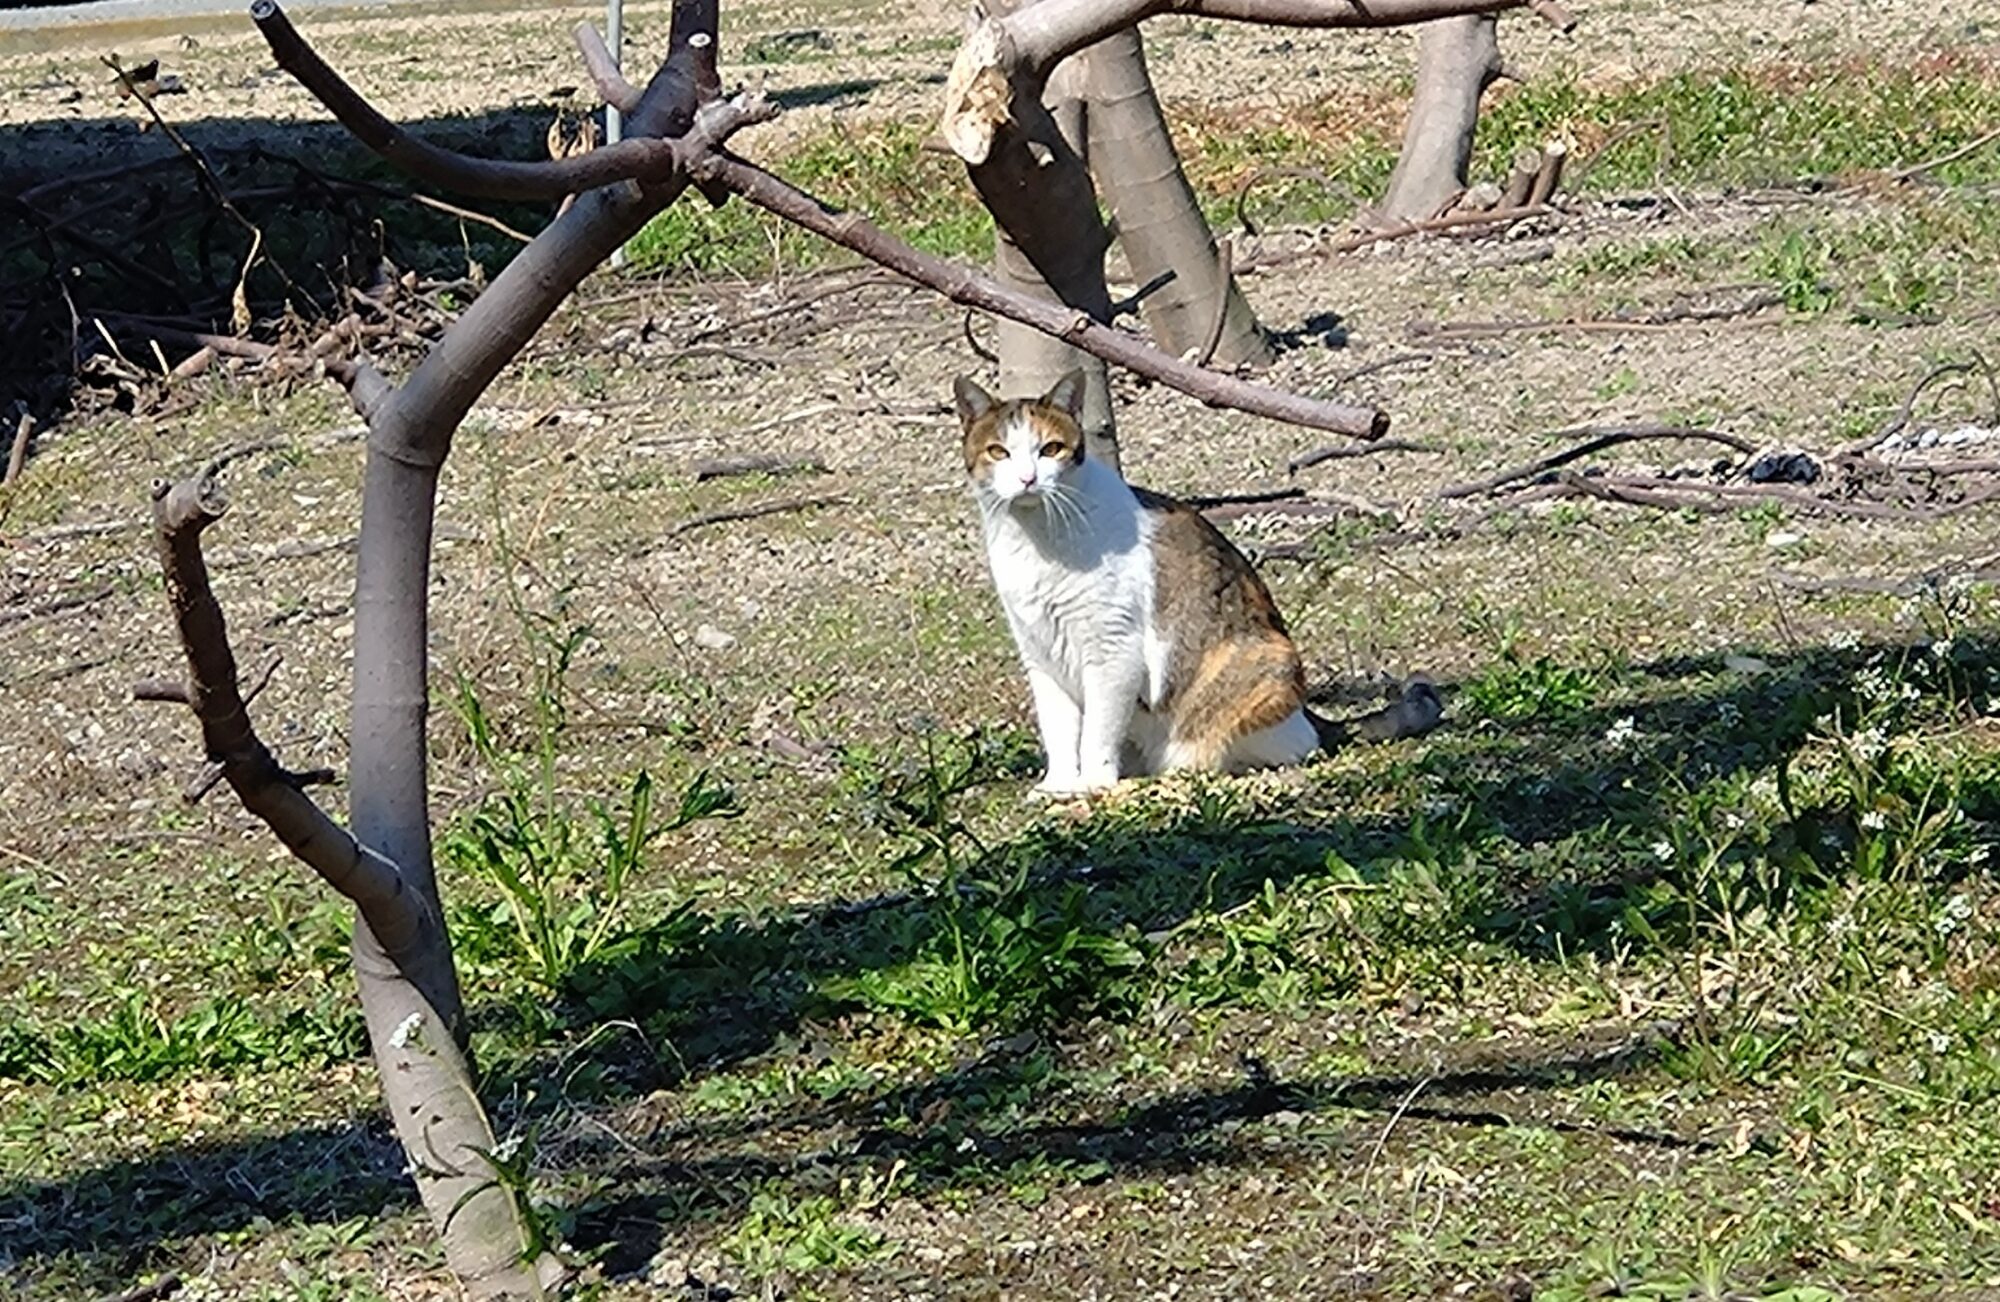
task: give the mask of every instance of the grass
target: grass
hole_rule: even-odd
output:
[[[975,571],[936,560],[943,498],[634,556],[630,542],[699,493],[657,459],[643,483],[566,416],[551,428],[471,430],[442,500],[480,539],[441,552],[436,718],[438,856],[509,1184],[593,1269],[583,1295],[614,1302],[681,1286],[669,1268],[749,1294],[894,1296],[989,1279],[1023,1296],[1337,1288],[1386,1297],[1477,1296],[1518,1271],[1545,1297],[1975,1297],[2000,1275],[1999,950],[2000,747],[1994,589],[1943,584],[1910,601],[1863,596],[1753,611],[1735,569],[1763,570],[1771,530],[1812,527],[1816,554],[1843,565],[1925,564],[1971,536],[1865,537],[1766,513],[1688,523],[1572,508],[1424,560],[1431,578],[1381,596],[1379,556],[1272,571],[1313,652],[1363,663],[1448,648],[1453,727],[1419,743],[1350,752],[1297,775],[1152,783],[1080,813],[1021,803],[1036,764],[1005,637]],[[345,979],[346,918],[222,803],[126,807],[176,783],[159,775],[68,793],[60,835],[9,828],[0,865],[0,1292],[37,1299],[99,1298],[176,1269],[196,1296],[375,1298],[425,1286],[437,1262],[384,1130]],[[1737,267],[1783,290],[1799,331],[1844,330],[1859,308],[1933,311],[1976,286],[1993,221],[1982,199],[1947,194],[1771,218],[1738,242],[1675,233],[1565,248],[1549,269],[1559,291],[1600,294]],[[224,528],[283,529],[285,505],[352,488],[351,444],[271,461]],[[259,720],[319,719],[345,650],[344,612],[268,634],[325,656],[279,675]],[[217,584],[248,638],[347,574],[222,569]],[[494,406],[622,401],[632,377],[598,358],[555,356]],[[898,202],[863,168],[854,201],[901,214],[945,252],[972,248],[944,172]],[[769,619],[730,656],[689,650],[686,629],[738,616],[750,554],[776,550]],[[1748,75],[1740,92],[1677,81],[1675,112],[1792,131],[1767,97],[1790,80]],[[110,493],[58,448],[13,500],[39,525]],[[1190,154],[1212,194],[1254,154],[1327,163],[1314,129],[1230,148],[1222,125]],[[352,422],[318,393],[256,396],[173,444],[259,421],[315,430]],[[762,266],[754,227],[717,226],[657,265]],[[1881,368],[1819,379],[1867,429],[1901,398]],[[1607,404],[1644,401],[1648,354],[1635,344],[1574,392]],[[1765,144],[1723,141],[1674,176],[1750,184]],[[813,164],[832,189],[853,149],[901,167],[915,140],[860,131]],[[1643,86],[1504,110],[1522,137]],[[1855,119],[1976,101],[1884,92],[1858,78]],[[1652,156],[1635,136],[1590,182],[1651,184]],[[787,586],[808,548],[855,565],[819,588]],[[75,569],[157,601],[124,555]],[[764,747],[765,729],[786,731],[803,759]],[[184,732],[134,735],[179,757]],[[120,660],[106,719],[138,670]]]
[[[1683,72],[1661,80],[1599,85],[1559,71],[1490,94],[1472,166],[1475,176],[1501,176],[1516,149],[1556,137],[1573,141],[1572,183],[1585,196],[1633,190],[1784,186],[1849,179],[1941,155],[1976,138],[2000,113],[2000,72],[1970,56],[1885,69],[1822,65],[1729,67]],[[1170,115],[1189,176],[1217,230],[1235,225],[1238,188],[1266,168],[1308,169],[1313,176],[1278,176],[1260,183],[1247,209],[1255,223],[1343,221],[1382,189],[1393,165],[1400,129],[1391,98],[1341,95],[1274,112],[1174,106]],[[1817,314],[1843,302],[1882,312],[1922,313],[1963,288],[1970,251],[2000,253],[2000,204],[1971,191],[1910,202],[1903,215],[1882,218],[1873,229],[1833,235],[1778,218],[1745,269],[1775,281],[1792,311]],[[800,187],[870,216],[925,251],[975,261],[991,257],[992,230],[955,161],[923,150],[924,129],[906,124],[842,125],[807,138],[774,164]],[[781,268],[810,269],[845,255],[739,202],[718,210],[683,202],[656,219],[627,250],[639,266],[678,273],[766,276]],[[1600,248],[1576,279],[1637,277],[1676,267],[1718,272],[1735,254],[1679,234],[1664,240]],[[1990,149],[1944,165],[1931,176],[1945,185],[1974,186],[2000,181],[2000,164]]]

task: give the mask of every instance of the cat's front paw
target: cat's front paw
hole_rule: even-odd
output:
[[[1078,774],[1060,774],[1050,772],[1028,792],[1031,799],[1046,800],[1057,800],[1073,798],[1084,794],[1089,790]]]

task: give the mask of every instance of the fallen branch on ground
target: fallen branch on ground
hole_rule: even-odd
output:
[[[702,513],[675,523],[665,530],[665,537],[676,537],[696,529],[718,524],[760,518],[776,514],[848,504],[849,499],[843,495],[829,494],[783,499],[720,509]]]
[[[1900,579],[1883,579],[1863,577],[1837,577],[1821,578],[1784,571],[1776,571],[1772,577],[1784,586],[1808,593],[1854,592],[1906,597],[1937,591],[1954,582],[2000,582],[2000,552],[1935,567]]]
[[[1663,309],[1643,315],[1586,318],[1502,320],[1478,322],[1446,322],[1412,321],[1405,329],[1412,338],[1445,341],[1491,338],[1520,333],[1591,332],[1611,333],[1663,329],[1680,325],[1735,320],[1781,305],[1783,296],[1774,291],[1761,291],[1736,304],[1710,308],[1687,306]]]
[[[1756,446],[1737,436],[1713,431],[1655,423],[1643,423],[1630,426],[1614,427],[1585,426],[1559,431],[1551,437],[1585,440],[1566,449],[1478,480],[1452,485],[1437,491],[1434,496],[1442,500],[1480,495],[1514,482],[1535,477],[1611,447],[1631,442],[1665,440],[1696,440],[1718,443],[1745,455],[1753,453]]]
[[[1934,384],[1943,379],[1980,372],[1986,379],[1992,403],[1991,415],[1995,424],[2000,424],[2000,379],[1982,355],[1975,353],[1970,361],[1943,363],[1926,372],[1907,393],[1895,416],[1874,434],[1847,444],[1835,453],[1837,460],[1863,456],[1907,428],[1923,394]]]
[[[755,474],[782,475],[798,473],[828,473],[828,465],[819,455],[791,456],[767,454],[745,454],[702,459],[693,463],[690,469],[695,481],[702,482],[723,478]]]
[[[1265,495],[1263,500],[1248,499],[1222,503],[1202,509],[1202,514],[1211,521],[1226,521],[1252,517],[1263,517],[1310,520],[1364,517],[1379,519],[1395,519],[1395,509],[1354,496],[1332,494],[1323,491],[1320,499],[1293,498],[1275,494]]]
[[[1965,157],[1988,145],[2000,140],[2000,128],[1995,128],[1954,150],[1926,161],[1890,172],[1891,179],[1898,183],[1905,183],[1941,166]]]
[[[1376,442],[1354,445],[1328,445],[1294,456],[1287,464],[1288,473],[1294,475],[1303,470],[1331,460],[1356,458],[1377,453],[1396,452],[1435,452],[1440,450],[1431,445],[1395,439],[1387,439]]]

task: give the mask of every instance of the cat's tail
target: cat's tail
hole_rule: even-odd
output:
[[[1375,711],[1347,720],[1327,720],[1308,708],[1304,712],[1316,732],[1321,750],[1331,752],[1357,742],[1383,742],[1421,735],[1434,729],[1442,720],[1444,711],[1443,700],[1432,680],[1423,674],[1415,674],[1406,682],[1400,698]]]

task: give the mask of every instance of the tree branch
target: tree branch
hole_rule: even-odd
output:
[[[858,253],[965,306],[1006,317],[1063,340],[1084,351],[1197,398],[1211,406],[1239,410],[1293,424],[1369,439],[1386,435],[1390,418],[1379,409],[1324,400],[1287,392],[1204,368],[1168,355],[1137,338],[1057,303],[1010,292],[986,276],[917,250],[856,214],[839,212],[763,169],[719,150],[690,164],[694,177],[713,180],[744,199]]]
[[[358,907],[391,953],[409,946],[437,922],[395,864],[363,846],[322,811],[301,789],[314,774],[295,774],[283,768],[254,732],[240,688],[223,612],[211,589],[200,541],[202,531],[225,513],[226,503],[217,481],[204,474],[173,484],[161,479],[154,486],[154,515],[166,592],[187,658],[188,679],[186,687],[154,680],[136,686],[138,699],[185,701],[200,721],[206,755],[216,763],[246,809],[267,824],[293,854]]]
[[[292,75],[363,144],[403,171],[437,187],[479,197],[525,201],[550,201],[628,179],[657,184],[670,181],[682,169],[679,153],[671,140],[632,138],[567,159],[532,163],[478,158],[435,146],[410,135],[375,109],[317,54],[293,27],[276,0],[255,0],[250,13],[281,68]]]
[[[636,109],[642,92],[623,76],[616,58],[592,23],[584,22],[576,27],[574,36],[588,72],[605,103],[628,115]]]
[[[1632,442],[1662,440],[1693,440],[1719,443],[1747,456],[1756,450],[1747,440],[1725,433],[1657,423],[1643,423],[1627,427],[1583,427],[1560,431],[1555,437],[1580,438],[1584,441],[1557,452],[1478,480],[1449,486],[1436,492],[1435,497],[1445,500],[1479,495],[1518,481],[1535,477],[1610,447]]]
[[[1006,19],[1010,42],[1038,76],[1045,76],[1061,59],[1147,18],[1168,13],[1258,24],[1310,28],[1375,28],[1416,24],[1447,17],[1531,7],[1546,20],[1567,32],[1575,19],[1552,0],[1043,0]]]

